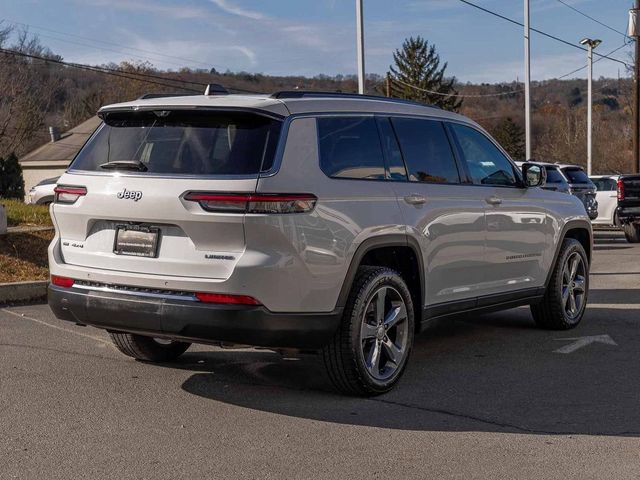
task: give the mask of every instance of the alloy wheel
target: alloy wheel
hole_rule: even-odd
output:
[[[361,326],[360,339],[361,352],[367,372],[376,380],[381,381],[389,380],[403,364],[408,351],[409,325],[406,306],[402,296],[394,287],[385,286],[378,289],[371,297],[366,307]]]
[[[586,292],[586,268],[582,256],[578,253],[574,251],[565,261],[562,274],[562,305],[565,313],[569,319],[573,320],[577,318],[582,311],[584,305]]]

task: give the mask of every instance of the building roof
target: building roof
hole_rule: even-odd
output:
[[[77,126],[67,132],[63,133],[58,141],[54,142],[49,142],[43,145],[27,154],[19,160],[21,164],[32,166],[47,166],[51,164],[66,167],[73,159],[80,149],[101,123],[100,117],[94,116]]]
[[[316,113],[344,113],[360,112],[433,116],[458,120],[470,123],[474,123],[466,117],[431,106],[384,97],[330,94],[323,95],[310,92],[310,96],[294,96],[244,95],[196,95],[139,99],[133,101],[109,105],[101,108],[99,113],[103,114],[112,111],[153,109],[164,108],[186,109],[191,108],[235,108],[256,109],[276,115],[284,117],[295,114]]]

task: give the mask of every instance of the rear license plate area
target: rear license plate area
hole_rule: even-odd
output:
[[[120,255],[153,258],[157,257],[160,232],[158,228],[134,225],[117,225],[115,232],[114,248],[113,250],[115,254]]]

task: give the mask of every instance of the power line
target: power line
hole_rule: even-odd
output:
[[[16,25],[20,25],[27,27],[71,37],[89,41],[91,42],[119,47],[126,49],[159,56],[162,57],[171,58],[185,62],[197,63],[198,64],[210,66],[210,64],[202,61],[165,54],[149,50],[128,46],[121,44],[104,40],[100,40],[71,33],[64,32],[36,25],[11,20],[5,18],[4,20],[9,23]]]
[[[561,76],[557,77],[558,80],[565,78],[587,68],[587,64],[583,66],[578,68],[568,73]],[[608,56],[614,53],[615,53],[623,48],[627,47],[631,43],[624,43],[624,44],[611,51],[606,54],[606,56]],[[601,60],[602,60],[602,58],[598,58],[592,63],[596,63]]]
[[[558,2],[572,10],[585,17],[591,20],[612,31],[621,35],[627,39],[627,34],[610,26],[599,20],[585,13],[571,5],[567,3],[563,0],[555,0]]]
[[[32,59],[66,66],[74,68],[124,78],[131,80],[173,88],[180,88],[184,90],[201,93],[203,91],[183,86],[179,86],[152,80],[146,80],[132,75],[139,75],[148,77],[159,78],[166,80],[171,80],[163,77],[147,75],[131,72],[125,72],[104,67],[95,67],[87,65],[70,63],[59,60],[28,54],[21,52],[0,48],[0,53]],[[191,84],[195,82],[187,82]]]
[[[507,92],[494,93],[488,94],[453,94],[434,91],[415,86],[405,82],[395,77],[391,77],[393,81],[394,81],[412,89],[423,92],[435,95],[446,97],[471,98],[493,97],[500,96],[510,95],[518,93],[522,93],[524,90],[520,89]]]
[[[130,72],[99,66],[92,66],[84,64],[73,63],[29,54],[22,52],[0,48],[0,53],[23,57],[66,66],[73,68],[120,77],[147,83],[173,88],[178,88],[188,91],[202,93],[203,89],[198,90],[183,85],[188,84],[206,87],[205,83],[191,81],[180,79],[172,79],[161,76],[137,72]],[[239,88],[231,87],[227,87],[228,90],[243,93],[261,94],[262,92]],[[167,81],[182,84],[178,85],[166,83]],[[146,80],[140,77],[155,79],[153,80]],[[163,82],[156,81],[156,79],[165,81]]]
[[[426,89],[409,84],[395,77],[391,77],[393,81],[418,91],[435,95],[447,97],[466,98],[475,98],[494,97],[505,96],[514,94],[523,93],[525,89],[512,90],[507,92],[503,92],[484,94],[452,94],[439,92]],[[572,71],[555,78],[555,80],[560,80],[587,68],[587,64]],[[629,43],[625,43],[605,55],[610,55],[629,45]],[[593,63],[596,63],[606,57],[595,59]],[[536,88],[541,86],[539,85],[533,87]]]
[[[502,19],[518,26],[524,27],[524,24],[515,20],[483,7],[466,0],[458,0],[461,2],[484,12]],[[566,40],[535,28],[530,28],[530,30],[551,39],[580,50],[586,52],[587,49]],[[594,51],[593,54],[601,58],[606,58],[610,60],[624,65],[630,68],[630,65],[621,60],[598,53]]]

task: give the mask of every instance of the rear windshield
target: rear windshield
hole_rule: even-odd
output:
[[[564,178],[560,172],[556,168],[552,167],[546,167],[547,177],[547,183],[566,183],[566,182]]]
[[[127,162],[144,164],[140,172],[155,174],[222,175],[253,175],[271,168],[276,148],[281,122],[267,117],[245,112],[181,111],[147,111],[143,112],[114,112],[107,114],[104,124],[83,148],[70,166],[71,170],[96,171],[112,171],[112,167],[103,167],[110,162]]]
[[[608,178],[595,178],[590,180],[595,184],[597,191],[613,191],[617,190],[617,183],[614,179]]]
[[[589,178],[583,170],[579,168],[564,168],[563,171],[570,183],[591,183]]]

